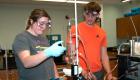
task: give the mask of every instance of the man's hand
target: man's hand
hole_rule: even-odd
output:
[[[84,71],[83,69],[82,73],[83,77],[87,80],[97,80],[96,76],[92,73],[90,72]]]

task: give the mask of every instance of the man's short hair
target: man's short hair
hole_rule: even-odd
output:
[[[87,11],[92,13],[95,12],[99,13],[101,10],[101,8],[99,4],[95,2],[90,2],[84,6],[84,11],[87,12]]]

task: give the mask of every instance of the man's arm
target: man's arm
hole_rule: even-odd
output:
[[[114,80],[114,77],[113,77],[111,72],[109,58],[107,52],[107,48],[106,47],[102,47],[101,50],[101,60],[104,68],[106,72],[107,77],[106,75],[107,79],[108,80],[112,80],[113,79]]]
[[[111,69],[110,71],[110,67],[109,58],[107,52],[107,48],[106,47],[102,47],[101,50],[101,60],[104,68],[107,74],[110,73]]]

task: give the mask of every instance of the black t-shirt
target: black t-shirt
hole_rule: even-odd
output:
[[[54,77],[54,69],[53,58],[49,57],[51,58],[48,58],[44,61],[38,65],[34,67],[30,68],[25,68],[22,63],[18,56],[19,52],[23,51],[24,50],[28,50],[30,51],[30,55],[33,55],[37,54],[37,51],[42,50],[40,47],[45,47],[49,46],[48,41],[46,38],[39,36],[38,37],[34,36],[33,35],[26,31],[23,32],[17,35],[13,43],[12,47],[15,55],[15,59],[17,67],[19,72],[20,80],[48,80],[53,77]]]

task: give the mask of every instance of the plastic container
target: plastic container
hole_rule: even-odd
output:
[[[131,38],[133,39],[130,41],[131,45],[131,56],[140,57],[140,36],[135,37],[137,36],[135,36]]]

